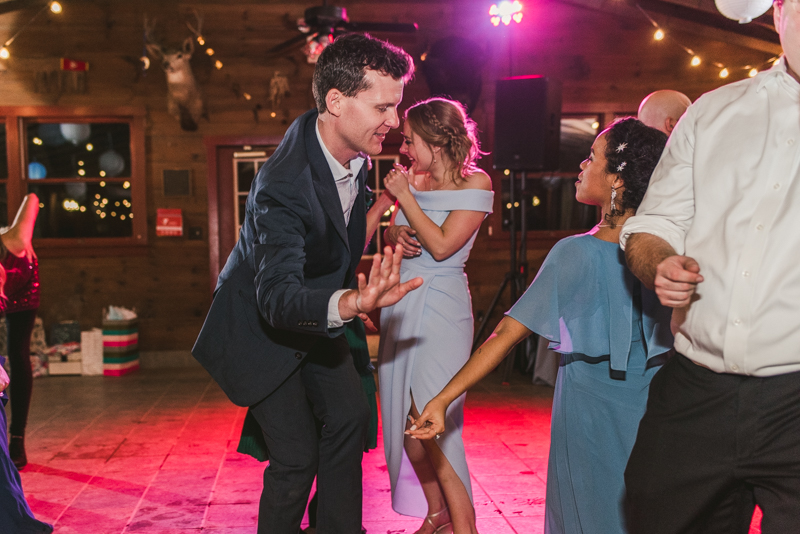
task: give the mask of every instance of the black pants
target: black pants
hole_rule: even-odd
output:
[[[678,353],[657,373],[651,383],[647,406],[625,474],[628,497],[627,507],[630,534],[747,534],[756,503],[763,511],[762,534],[784,534],[800,530],[800,372],[764,378],[716,373],[695,364]]]
[[[14,436],[24,436],[28,417],[32,388],[32,372],[30,358],[30,345],[31,335],[35,322],[37,309],[32,310],[9,313],[6,316],[8,326],[7,337],[8,352],[11,370],[11,380],[9,388],[9,396],[11,400],[11,422],[9,433]]]
[[[250,409],[262,428],[269,452],[270,462],[264,473],[264,486],[259,507],[258,534],[297,534],[306,506],[313,481],[317,476],[318,510],[317,529],[320,534],[360,534],[362,514],[362,478],[361,463],[369,418],[369,409],[346,342],[342,335],[333,354],[307,356],[297,371],[271,395]],[[318,434],[316,419],[323,424]]]

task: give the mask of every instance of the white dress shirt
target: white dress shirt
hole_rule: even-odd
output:
[[[688,307],[673,310],[672,323],[676,350],[696,363],[717,372],[759,376],[769,376],[800,371],[800,180],[798,176],[800,153],[800,84],[787,73],[784,57],[776,66],[749,79],[727,85],[702,96],[689,108],[672,133],[637,214],[625,223],[619,240],[623,248],[629,235],[642,232],[662,237],[680,254],[695,258],[705,279],[697,287],[695,299]]]
[[[358,194],[357,176],[365,161],[365,157],[357,157],[349,161],[349,168],[345,167],[334,158],[325,145],[319,131],[319,124],[317,120],[315,127],[317,139],[334,178],[342,207],[345,225],[349,224],[351,212]],[[335,292],[330,298],[328,308],[328,328],[335,328],[341,327],[346,322],[341,319],[338,308],[340,298],[347,290],[342,289]]]

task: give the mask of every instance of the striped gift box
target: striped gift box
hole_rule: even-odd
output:
[[[138,321],[134,319],[125,321],[103,321],[103,374],[107,376],[120,376],[139,369],[138,338]]]

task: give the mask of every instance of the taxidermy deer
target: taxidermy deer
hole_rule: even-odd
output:
[[[179,121],[183,130],[192,131],[197,130],[199,119],[205,116],[204,106],[201,94],[190,66],[190,60],[194,51],[194,40],[191,36],[186,38],[179,49],[165,48],[154,39],[153,32],[155,25],[155,20],[150,25],[145,16],[145,37],[147,50],[154,59],[159,61],[166,75],[168,95],[168,112]],[[195,15],[197,19],[197,26],[196,30],[187,21],[187,26],[196,36],[201,37],[202,19],[195,10]]]

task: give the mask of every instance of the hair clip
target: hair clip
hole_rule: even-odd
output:
[[[624,161],[619,165],[617,167],[617,172],[620,172],[626,167],[627,163],[628,162]]]
[[[628,144],[626,142],[622,142],[624,143],[621,143],[617,146],[616,151],[617,153],[621,153],[626,148]]]

